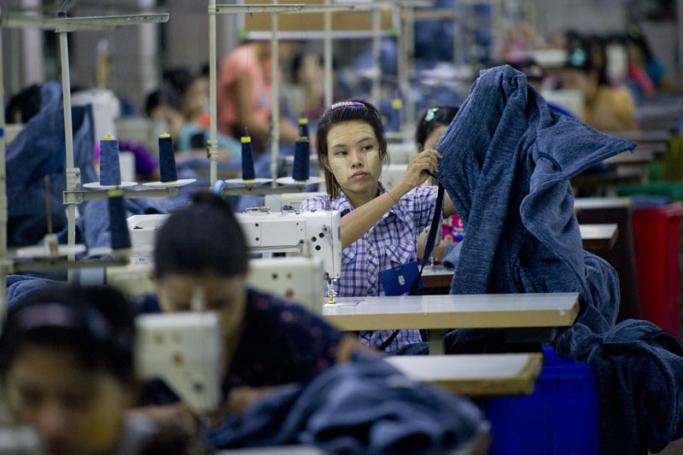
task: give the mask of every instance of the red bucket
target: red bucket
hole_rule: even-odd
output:
[[[643,319],[651,321],[661,328],[678,336],[680,327],[680,239],[681,235],[680,220],[683,213],[683,203],[678,202],[661,206],[633,209],[633,223],[639,291]]]

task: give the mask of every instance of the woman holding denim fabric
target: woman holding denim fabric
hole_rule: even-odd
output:
[[[411,278],[418,274],[416,243],[418,234],[431,223],[437,192],[436,187],[420,187],[430,175],[436,173],[441,155],[435,149],[426,149],[412,158],[402,182],[386,191],[379,182],[382,163],[387,159],[387,147],[381,116],[373,105],[358,99],[333,104],[320,120],[317,133],[318,156],[325,175],[327,191],[332,209],[342,211],[341,233],[343,252],[341,277],[335,285],[338,296],[402,295],[410,289]],[[361,339],[364,343],[388,352],[403,353],[423,341],[418,330],[401,330],[400,332],[384,331],[361,332]],[[323,210],[328,206],[326,196],[315,196],[303,201],[301,211]],[[444,213],[447,217],[454,212],[450,198],[446,196],[444,202]]]

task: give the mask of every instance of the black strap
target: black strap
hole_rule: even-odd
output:
[[[435,210],[433,215],[427,240],[421,262],[420,270],[411,287],[409,295],[414,295],[419,289],[421,278],[424,268],[429,260],[436,243],[436,237],[443,219],[442,208],[443,210],[444,188],[440,183],[438,185],[437,196],[435,204]]]
[[[442,213],[444,194],[444,187],[439,183],[438,185],[437,196],[435,204],[435,208],[427,240],[421,261],[420,269],[416,277],[411,286],[409,293],[409,295],[413,295],[419,290],[422,274],[425,266],[429,260],[436,242],[436,237],[443,217]],[[381,351],[384,351],[396,338],[401,330],[396,330],[377,348]]]

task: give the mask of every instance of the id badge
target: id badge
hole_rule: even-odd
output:
[[[384,295],[391,296],[396,296],[408,294],[412,286],[414,281],[417,277],[419,272],[418,264],[415,260],[406,264],[398,264],[390,268],[379,273],[380,282],[384,291]]]

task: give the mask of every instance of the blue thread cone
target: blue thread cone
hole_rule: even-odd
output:
[[[113,186],[122,184],[121,183],[119,157],[119,149],[117,140],[110,136],[106,136],[103,140],[100,141],[100,149],[101,153],[100,158],[100,185]]]
[[[247,181],[255,179],[255,170],[251,138],[250,136],[241,136],[242,156],[242,179]]]
[[[301,137],[295,144],[295,151],[293,169],[292,178],[296,181],[308,181],[310,174],[310,143],[308,139]]]
[[[161,182],[167,183],[177,181],[177,174],[176,165],[173,147],[173,140],[169,134],[161,134],[158,140]]]
[[[308,118],[304,117],[300,117],[298,122],[299,130],[299,136],[302,137],[309,138],[309,135]]]
[[[131,249],[131,241],[126,218],[125,200],[123,196],[123,191],[119,190],[114,190],[109,192],[108,207],[110,222],[111,246],[111,250]]]

